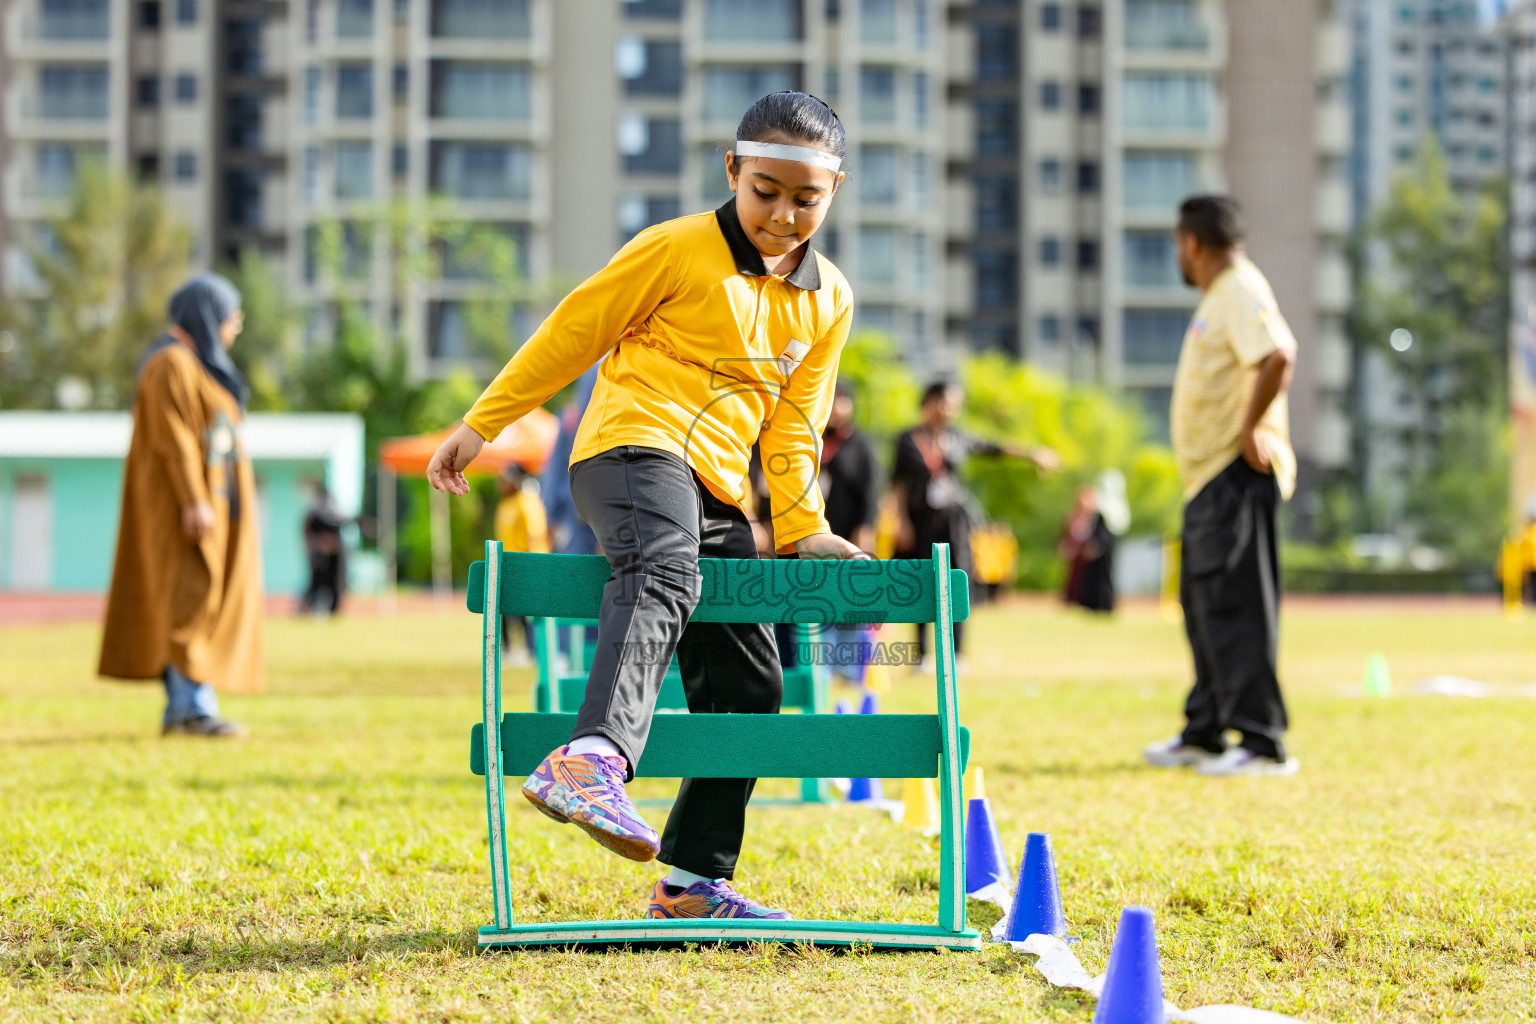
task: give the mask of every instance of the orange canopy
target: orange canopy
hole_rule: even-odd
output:
[[[468,473],[499,473],[514,462],[533,473],[541,472],[551,453],[558,431],[558,417],[542,408],[537,408],[506,427],[497,438],[486,444],[469,468]],[[433,454],[454,428],[447,428],[433,433],[391,439],[381,443],[379,455],[381,465],[398,474],[424,473]]]

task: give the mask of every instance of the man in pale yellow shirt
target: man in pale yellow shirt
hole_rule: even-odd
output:
[[[1294,491],[1297,463],[1290,444],[1286,396],[1296,356],[1296,342],[1261,271],[1246,257],[1239,205],[1227,196],[1198,196],[1183,203],[1175,239],[1183,278],[1204,293],[1182,343],[1171,409],[1172,442],[1185,496],[1181,596],[1195,668],[1195,684],[1185,703],[1186,726],[1179,735],[1145,748],[1144,758],[1155,767],[1194,766],[1209,775],[1289,775],[1300,766],[1283,751],[1282,738],[1289,723],[1277,676],[1279,578],[1276,526],[1277,506]],[[1227,731],[1240,732],[1240,745],[1227,749]]]

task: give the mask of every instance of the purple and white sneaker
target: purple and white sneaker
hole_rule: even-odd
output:
[[[643,862],[653,860],[659,851],[659,836],[640,816],[624,790],[625,764],[621,759],[595,754],[569,755],[563,745],[548,755],[521,787],[524,797],[547,816],[558,822],[576,824],[601,845],[625,858]]]
[[[709,880],[696,882],[674,893],[670,892],[666,880],[662,878],[654,887],[647,914],[648,918],[743,918],[765,920],[793,920],[788,912],[766,907],[735,891],[728,882],[721,880]]]

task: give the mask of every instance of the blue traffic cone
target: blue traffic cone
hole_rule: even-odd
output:
[[[834,714],[853,714],[853,707],[850,701],[846,699],[841,699],[836,702],[834,710]]]
[[[851,780],[848,796],[850,802],[866,801],[883,799],[883,788],[880,779],[855,778]],[[865,691],[858,714],[878,714],[878,699],[873,692]]]
[[[851,802],[857,802],[883,799],[883,791],[882,780],[867,778],[855,778],[851,780],[847,798]]]
[[[1166,1019],[1158,953],[1156,943],[1153,912],[1144,906],[1127,906],[1122,911],[1110,954],[1104,984],[1093,1019],[1093,1024],[1165,1024]]]
[[[967,894],[974,894],[996,882],[1006,883],[1009,877],[1009,870],[990,801],[986,796],[969,799],[965,832],[966,847],[965,856],[965,881]]]
[[[1061,904],[1060,893],[1050,837],[1043,833],[1029,833],[1008,922],[1006,940],[1022,941],[1032,934],[1044,934],[1065,938],[1067,928]]]

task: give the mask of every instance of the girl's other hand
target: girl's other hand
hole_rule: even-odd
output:
[[[209,502],[197,502],[182,506],[181,523],[184,534],[192,541],[199,542],[212,535],[216,522],[215,510]]]
[[[431,485],[437,490],[460,496],[468,493],[470,488],[463,472],[481,450],[486,442],[473,428],[461,423],[457,428],[439,447],[430,461],[426,475]]]

